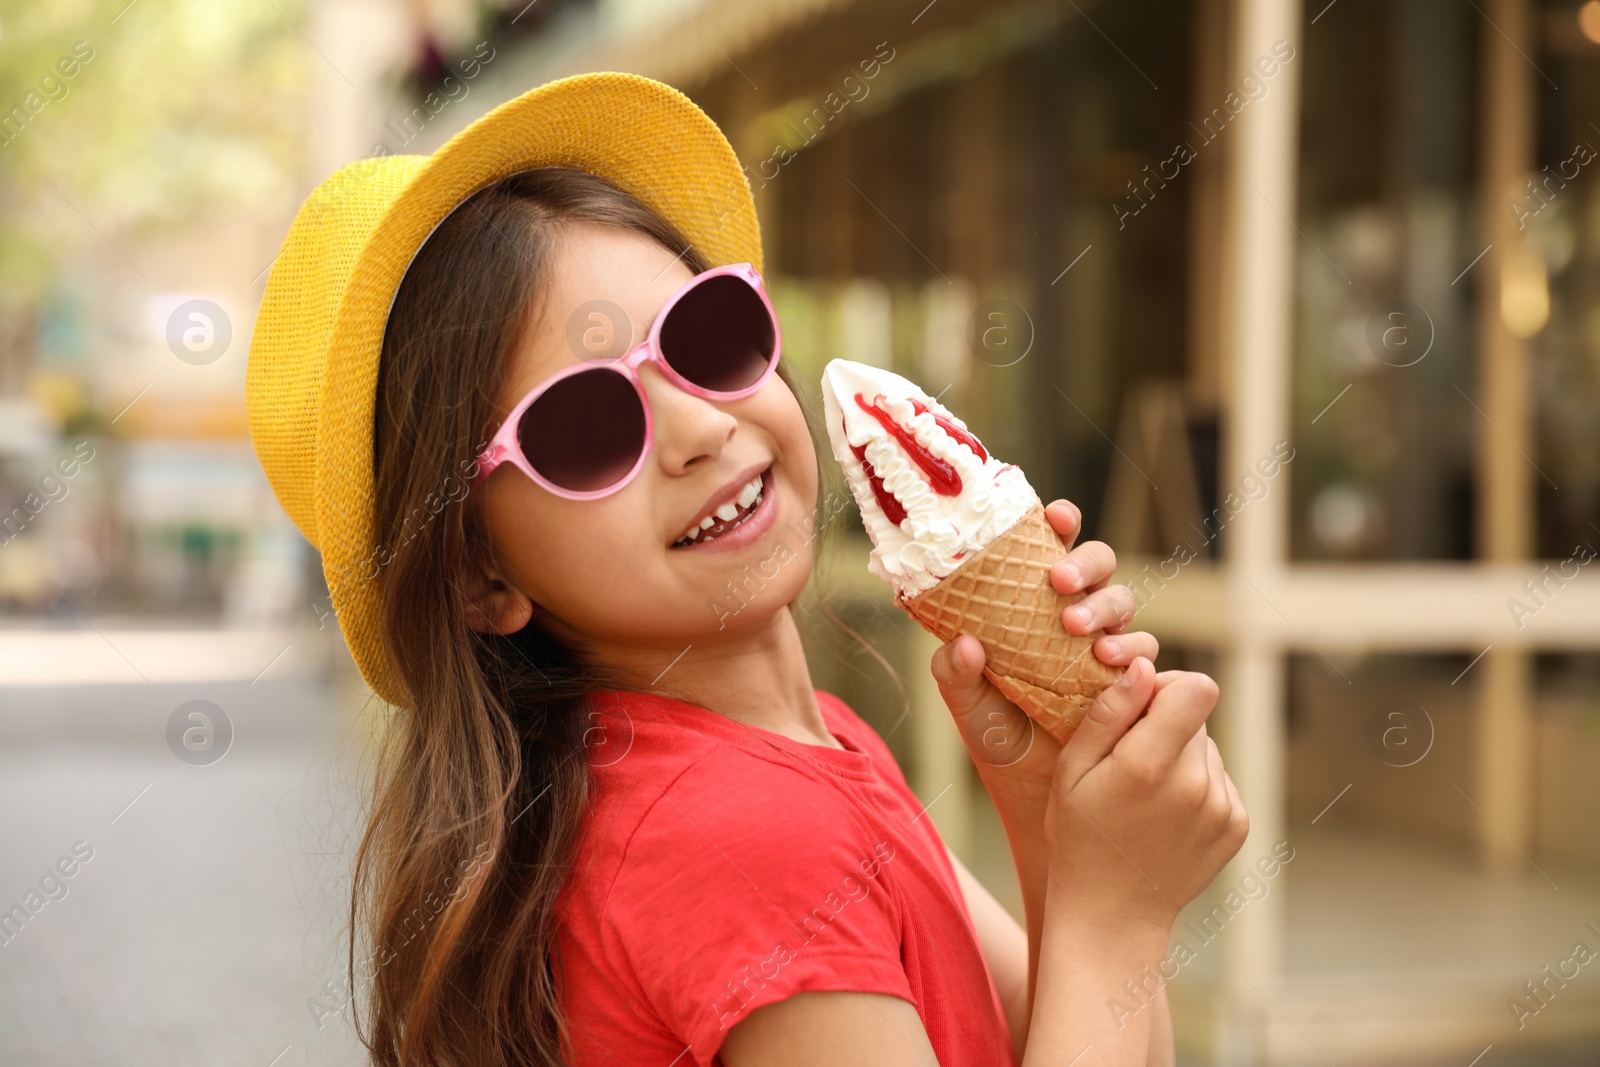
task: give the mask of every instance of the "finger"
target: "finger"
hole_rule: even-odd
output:
[[[1222,753],[1216,750],[1216,741],[1206,736],[1205,743],[1205,762],[1206,774],[1211,777],[1211,805],[1219,811],[1232,811],[1234,806],[1227,796],[1227,771],[1222,770]]]
[[[1209,755],[1210,739],[1203,725],[1186,741],[1168,773],[1177,780],[1193,782],[1198,788],[1192,799],[1202,810],[1217,810],[1214,806],[1221,801],[1220,784],[1211,773]]]
[[[991,685],[982,673],[985,657],[983,646],[977,638],[969,634],[961,634],[935,651],[930,659],[930,665],[938,688],[949,709],[960,719],[970,713],[986,696]]]
[[[1128,755],[1131,762],[1141,763],[1179,790],[1177,795],[1197,813],[1202,813],[1214,802],[1213,783],[1208,766],[1205,735],[1202,728],[1190,736],[1170,764],[1151,757],[1148,750],[1128,743],[1117,750],[1117,758]]]
[[[1091,769],[1108,755],[1139,717],[1150,697],[1154,675],[1153,666],[1146,660],[1136,658],[1130,663],[1121,680],[1098,695],[1064,748],[1062,755],[1063,764],[1058,771],[1058,786],[1068,791]]]
[[[1213,780],[1221,784],[1227,776],[1219,750],[1213,738],[1207,735],[1206,740],[1208,770]]]
[[[1129,732],[1130,754],[1164,763],[1173,763],[1207,720],[1217,701],[1218,689],[1214,680],[1201,672],[1169,672],[1172,676],[1164,685],[1155,690],[1147,712]]]
[[[986,658],[982,644],[973,635],[963,634],[935,651],[932,662],[937,684],[964,741],[974,759],[992,766],[1008,766],[1026,755],[1035,742],[1035,728],[1028,716],[997,689],[981,671]]]
[[[1110,633],[1121,633],[1132,620],[1137,604],[1132,586],[1117,584],[1095,590],[1076,603],[1064,609],[1062,615],[1063,624],[1069,633],[1083,635],[1100,629]]]
[[[1081,531],[1081,513],[1077,507],[1065,499],[1057,499],[1046,506],[1045,513],[1047,520],[1066,546],[1070,549]]]
[[[1155,692],[1159,692],[1181,679],[1193,673],[1185,670],[1167,670],[1157,672],[1155,680]]]
[[[1211,771],[1214,777],[1220,780],[1224,794],[1231,808],[1236,809],[1243,809],[1242,801],[1236,787],[1227,771],[1218,746],[1212,738],[1209,754],[1209,763]]]
[[[1124,666],[1138,656],[1154,661],[1159,653],[1159,644],[1154,635],[1143,631],[1135,632],[1097,638],[1093,646],[1094,656],[1107,666]]]
[[[1116,560],[1114,551],[1102,541],[1089,541],[1072,549],[1064,558],[1053,564],[1050,571],[1051,583],[1057,592],[1067,594],[1091,590],[1105,583],[1115,570]]]
[[[1223,775],[1230,802],[1236,808],[1243,808],[1242,800],[1230,776],[1224,770]]]
[[[1234,848],[1235,853],[1242,847],[1249,834],[1249,816],[1230,778],[1224,770],[1222,775],[1225,795],[1223,802],[1228,806],[1224,809],[1228,814],[1228,833],[1237,837],[1237,844]]]
[[[1211,742],[1203,722],[1198,730],[1192,735],[1184,745],[1179,759],[1193,761],[1196,766],[1207,768],[1206,772],[1209,777],[1208,747]]]

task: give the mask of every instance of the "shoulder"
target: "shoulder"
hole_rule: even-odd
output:
[[[754,914],[801,914],[829,894],[854,891],[861,881],[878,881],[880,867],[894,856],[895,844],[859,800],[827,772],[756,751],[726,748],[706,753],[659,791],[629,837],[605,906],[608,915],[664,916],[690,909],[728,921]],[[897,919],[898,906],[886,898],[876,902]]]
[[[762,896],[770,885],[810,891],[855,872],[874,874],[875,860],[895,846],[882,832],[881,794],[864,795],[861,780],[837,773],[832,761],[797,751],[798,746],[731,723],[711,712],[658,697],[633,694],[597,700],[591,763],[598,761],[599,793],[586,821],[593,860],[579,880],[599,911],[609,915],[633,908],[654,907],[675,895],[713,904],[755,887]],[[845,745],[868,756],[872,775],[904,781],[879,737],[838,698],[818,690],[818,702],[826,722]],[[847,773],[868,774],[863,766]]]
[[[904,925],[900,895],[889,876],[896,847],[840,788],[817,773],[751,752],[730,749],[707,754],[666,786],[634,831],[604,905],[606,949],[655,1015],[684,1040],[714,1051],[723,1033],[747,1011],[805,989],[874,989],[910,997],[900,960]]]
[[[745,1013],[799,991],[854,989],[911,997],[902,963],[905,915],[896,849],[902,844],[865,788],[872,783],[858,756],[824,760],[705,711],[673,702],[630,701],[631,722],[612,723],[618,742],[602,777],[602,805],[591,813],[600,860],[571,914],[571,944],[645,1017],[697,1049],[696,1062],[710,1062],[722,1037]],[[866,725],[825,694],[818,699],[829,726],[846,746],[865,751]]]
[[[681,863],[686,853],[705,852],[706,861],[736,857],[772,876],[783,877],[791,866],[855,852],[871,855],[870,825],[857,804],[827,773],[783,757],[779,754],[723,746],[704,751],[663,786],[634,831],[624,861],[627,866],[652,866],[655,859]]]

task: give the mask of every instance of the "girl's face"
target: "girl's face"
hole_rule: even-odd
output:
[[[542,622],[607,662],[607,652],[646,647],[672,651],[758,628],[798,595],[810,574],[809,521],[817,493],[816,461],[804,416],[793,393],[773,374],[756,393],[735,401],[710,401],[682,391],[649,362],[638,369],[653,421],[653,441],[641,472],[620,491],[596,500],[571,500],[550,493],[510,464],[502,464],[476,492],[500,565],[467,595],[478,610],[468,614],[475,628],[508,634],[522,628],[538,604]],[[496,406],[497,422],[534,387],[554,373],[592,357],[568,341],[597,323],[588,316],[597,300],[621,310],[635,345],[644,338],[663,305],[694,273],[643,233],[577,223],[565,229],[544,282],[548,303],[514,357]],[[726,533],[683,544],[684,535],[758,476],[763,497],[746,520]]]

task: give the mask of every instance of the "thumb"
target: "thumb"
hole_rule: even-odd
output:
[[[985,661],[985,651],[977,638],[969,634],[961,634],[935,651],[930,662],[937,686],[942,697],[958,722],[965,721],[989,693],[989,684],[982,671]]]
[[[1153,665],[1145,656],[1132,659],[1119,682],[1102,691],[1093,702],[1061,753],[1057,775],[1057,784],[1064,791],[1069,791],[1095,766],[1108,756],[1121,738],[1137,720],[1153,695],[1155,674]]]
[[[1033,754],[1039,773],[1051,774],[1056,743],[1040,730],[1036,733],[1033,722],[995,686],[983,672],[987,657],[983,645],[974,635],[963,634],[937,649],[930,661],[937,686],[972,757],[981,767],[1012,767]]]

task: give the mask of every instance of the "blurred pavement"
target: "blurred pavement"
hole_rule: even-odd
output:
[[[356,686],[339,673],[286,669],[282,661],[260,680],[0,688],[0,908],[9,911],[46,879],[44,904],[0,946],[0,1023],[5,1063],[96,1065],[191,1063],[256,1065],[362,1063],[362,1052],[343,1016],[319,1020],[308,999],[332,1000],[323,984],[340,973],[349,862],[360,820],[360,739],[342,727],[360,701]],[[185,764],[167,746],[167,722],[176,707],[196,698],[213,701],[233,724],[232,746],[209,766]],[[76,844],[93,855],[64,880],[46,877]]]

